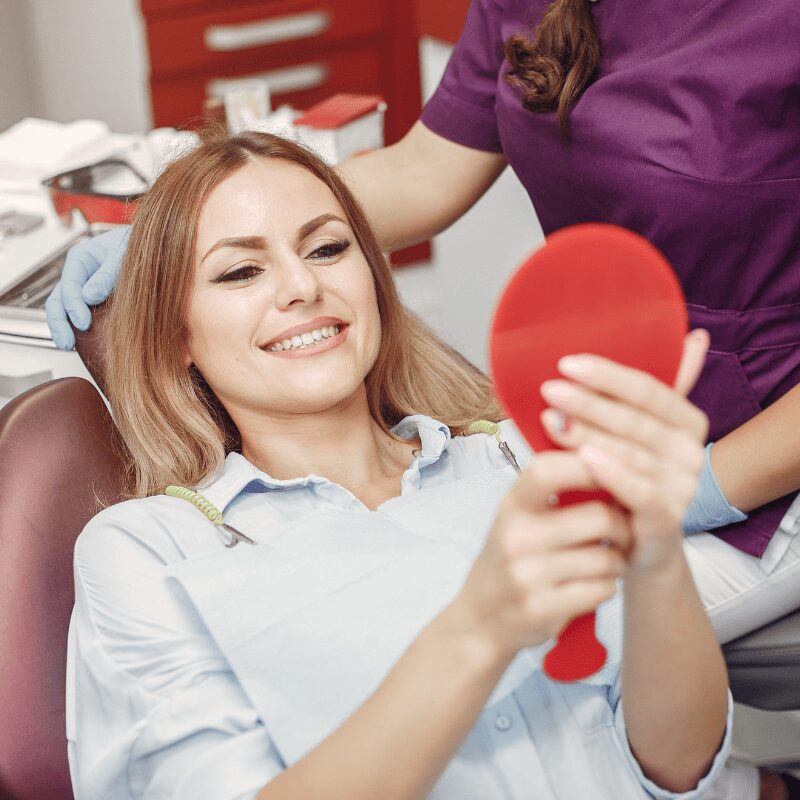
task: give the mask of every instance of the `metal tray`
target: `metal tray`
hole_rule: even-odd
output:
[[[55,252],[49,254],[27,271],[26,275],[0,295],[0,336],[20,336],[37,339],[51,339],[46,325],[44,308],[45,302],[60,276],[68,250],[83,239],[94,236],[116,227],[107,223],[94,223],[76,232],[75,237],[62,246]]]

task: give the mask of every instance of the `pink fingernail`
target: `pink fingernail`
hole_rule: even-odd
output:
[[[542,421],[547,428],[554,433],[559,434],[564,434],[569,432],[572,424],[570,418],[555,409],[549,408],[542,412]]]
[[[558,363],[558,368],[561,373],[567,376],[580,379],[589,377],[592,373],[593,369],[593,365],[591,360],[584,356],[565,356],[560,359]]]
[[[586,462],[589,467],[602,468],[608,465],[609,459],[605,453],[590,445],[588,445],[579,447],[578,452],[579,456]]]
[[[558,380],[551,380],[543,383],[540,390],[543,397],[549,402],[557,406],[567,406],[575,399],[576,391],[573,386],[567,382]]]

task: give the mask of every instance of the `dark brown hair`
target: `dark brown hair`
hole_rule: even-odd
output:
[[[557,111],[559,131],[565,140],[569,137],[569,112],[593,77],[600,61],[601,51],[595,23],[590,6],[590,0],[556,0],[548,9],[536,29],[532,41],[525,32],[514,35],[505,44],[505,55],[511,66],[505,77],[511,86],[522,90],[522,104],[526,109],[536,112]]]

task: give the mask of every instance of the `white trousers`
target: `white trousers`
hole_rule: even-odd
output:
[[[720,642],[726,643],[800,608],[800,496],[799,494],[760,559],[741,552],[709,533],[691,534],[686,537],[684,550],[700,594]],[[732,759],[724,772],[706,796],[706,800],[758,800],[760,785],[757,767]]]

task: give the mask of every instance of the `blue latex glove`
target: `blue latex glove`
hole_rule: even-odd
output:
[[[710,530],[747,519],[748,515],[728,503],[727,499],[718,483],[710,462],[710,453],[713,443],[709,443],[705,449],[705,461],[700,473],[697,490],[688,508],[682,523],[684,533],[693,533]]]
[[[108,297],[115,286],[130,232],[130,225],[116,227],[98,236],[82,240],[68,251],[60,279],[47,299],[45,306],[47,320],[54,343],[60,350],[72,350],[76,340],[67,318],[80,330],[87,330],[91,324],[89,305],[96,305]]]

